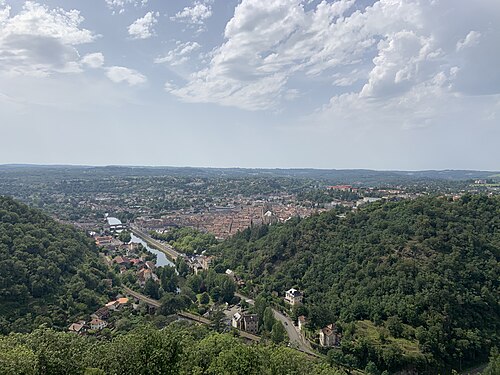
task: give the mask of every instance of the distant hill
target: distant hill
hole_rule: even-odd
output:
[[[316,330],[332,322],[338,322],[344,330],[343,358],[356,357],[358,367],[364,368],[370,360],[382,370],[396,371],[401,368],[414,366],[423,372],[453,367],[458,369],[468,363],[486,360],[491,347],[500,345],[500,197],[466,196],[455,202],[439,198],[423,198],[412,201],[393,202],[371,204],[343,218],[333,211],[305,219],[292,219],[287,223],[266,228],[258,227],[242,232],[220,245],[219,269],[233,269],[242,276],[255,294],[277,292],[281,297],[288,288],[295,287],[304,292],[305,306],[296,314],[304,314],[309,318],[311,329]]]
[[[431,180],[461,181],[475,179],[499,178],[499,172],[467,170],[437,170],[415,171],[382,171],[363,169],[314,169],[310,168],[298,169],[267,169],[245,168],[209,168],[187,167],[152,167],[130,166],[107,166],[103,167],[83,166],[72,166],[56,165],[52,166],[34,165],[0,165],[0,175],[11,177],[18,176],[23,179],[49,176],[63,178],[99,178],[103,176],[172,176],[209,178],[216,177],[246,178],[251,177],[268,177],[299,178],[321,180],[329,183],[368,184],[382,185],[387,184],[407,183],[412,181]]]
[[[96,248],[86,236],[69,226],[60,224],[41,212],[30,208],[9,198],[0,197],[0,333],[7,333],[13,331],[26,332],[44,323],[50,327],[65,328],[71,319],[93,311],[106,300],[105,296],[108,291],[103,280],[107,277],[106,268],[99,261]]]

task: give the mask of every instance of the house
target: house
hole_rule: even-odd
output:
[[[293,306],[302,303],[303,297],[302,293],[296,289],[292,288],[285,292],[285,302],[286,302]]]
[[[101,319],[103,319],[104,320],[109,318],[110,316],[110,309],[109,311],[108,307],[105,306],[100,308],[91,315],[92,318]]]
[[[130,265],[130,261],[127,257],[117,256],[113,259],[113,262],[121,266],[128,266]]]
[[[257,314],[244,314],[243,317],[243,330],[249,333],[253,334],[257,334],[258,332],[258,324],[259,320]]]
[[[237,312],[233,315],[231,323],[232,327],[236,328],[243,331],[254,334],[258,333],[258,314],[248,314]]]
[[[90,324],[90,328],[93,330],[100,330],[106,327],[108,323],[98,318],[95,318],[91,320]]]
[[[307,323],[306,317],[303,315],[302,315],[298,317],[298,327],[301,332],[305,327],[306,322]]]
[[[143,268],[137,272],[137,277],[139,285],[144,286],[147,281],[147,280],[151,279],[156,282],[160,281],[159,280],[157,275],[149,269],[145,268]]]
[[[80,321],[73,323],[68,327],[68,331],[73,333],[82,334],[87,330],[86,326],[86,322],[82,320],[81,319]]]
[[[325,347],[329,347],[340,346],[341,336],[338,332],[335,324],[330,324],[325,327],[319,330],[319,341],[321,346]]]
[[[128,303],[129,299],[125,297],[121,298],[119,298],[116,300],[108,302],[105,306],[108,310],[113,311],[119,310],[123,307]]]
[[[113,237],[111,236],[98,236],[94,238],[94,239],[97,246],[104,246],[108,245],[112,243]]]
[[[202,256],[199,257],[199,261],[203,270],[208,270],[212,261],[213,258],[211,257],[202,255]]]

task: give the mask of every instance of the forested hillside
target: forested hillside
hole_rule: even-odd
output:
[[[94,310],[105,300],[104,296],[108,291],[103,281],[107,276],[106,267],[99,262],[97,252],[92,242],[81,233],[69,226],[59,223],[37,210],[32,209],[9,198],[0,197],[0,333],[7,333],[12,331],[25,332],[44,323],[57,328],[66,328],[69,319]]]
[[[110,341],[96,339],[90,336],[80,336],[48,330],[38,330],[30,334],[18,334],[0,338],[0,375],[72,374],[97,375],[111,374],[178,375],[198,374],[279,375],[336,375],[345,374],[324,363],[311,359],[296,351],[285,347],[258,345],[248,345],[229,334],[218,334],[198,326],[187,326],[172,324],[163,330],[141,327],[131,332],[117,337]]]
[[[220,245],[219,268],[232,268],[244,278],[252,294],[278,292],[281,297],[289,287],[296,287],[304,292],[304,307],[300,312],[309,318],[310,329],[316,329],[335,321],[351,332],[344,332],[342,352],[356,357],[356,366],[364,367],[371,360],[380,368],[392,370],[412,365],[429,370],[438,366],[460,368],[466,364],[486,360],[491,347],[500,345],[500,198],[467,195],[455,202],[442,198],[424,198],[412,201],[377,203],[369,205],[343,218],[334,211],[302,220],[294,219],[282,225],[249,229]],[[373,327],[386,327],[376,339],[353,333],[361,326],[376,332]],[[397,346],[399,340],[417,343],[413,355]],[[394,343],[393,347],[388,349],[386,343]]]

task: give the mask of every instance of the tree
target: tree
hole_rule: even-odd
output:
[[[500,354],[497,348],[495,346],[491,351],[489,363],[483,373],[485,375],[499,375],[500,373]]]
[[[270,307],[266,307],[265,311],[264,309],[263,326],[264,330],[268,332],[271,332],[275,323],[276,323],[276,319],[274,318],[274,314],[272,308]]]
[[[131,240],[131,236],[130,232],[124,230],[118,235],[118,239],[124,243],[129,243]]]
[[[276,321],[272,327],[271,338],[272,341],[277,344],[281,343],[286,340],[287,335],[286,331],[283,325],[280,321]]]
[[[144,289],[144,294],[154,299],[158,299],[160,298],[160,294],[158,282],[153,281],[152,277],[145,282]]]
[[[392,316],[387,319],[387,320],[385,325],[388,330],[392,336],[398,338],[402,336],[403,332],[403,325],[400,318],[396,316]]]
[[[200,303],[203,304],[208,304],[210,302],[210,298],[208,294],[205,292],[200,295]]]

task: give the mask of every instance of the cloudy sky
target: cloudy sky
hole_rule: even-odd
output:
[[[0,0],[0,163],[168,165],[185,166],[296,167],[398,169],[475,169],[500,170],[500,1],[496,0],[149,0],[58,0],[34,1]]]

